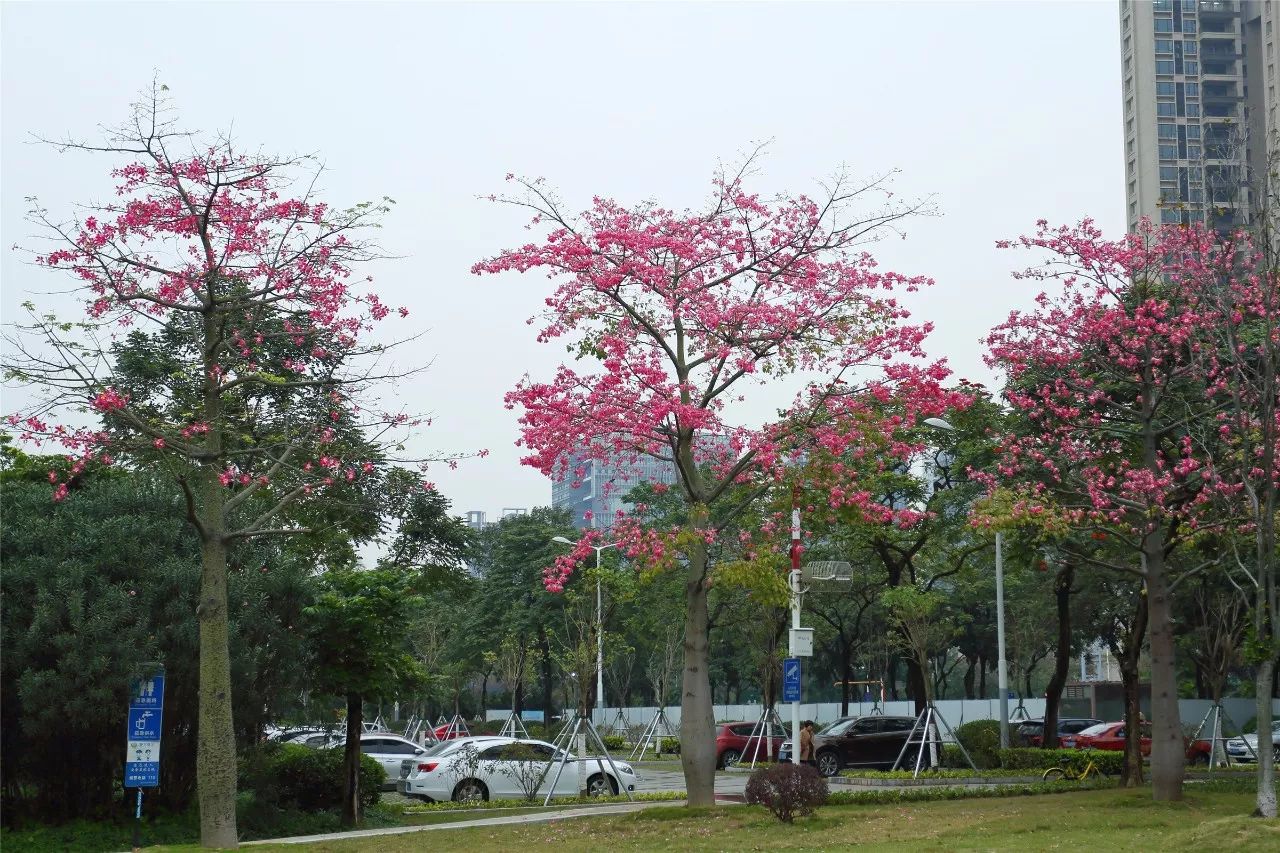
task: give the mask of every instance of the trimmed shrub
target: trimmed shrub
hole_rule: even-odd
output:
[[[813,814],[815,809],[826,802],[829,794],[827,782],[815,767],[782,762],[758,771],[751,775],[745,789],[745,802],[763,805],[780,821],[791,823],[796,815],[805,816]]]
[[[1089,760],[1105,773],[1112,775],[1120,775],[1123,770],[1124,755],[1120,751],[1108,751],[1067,749],[1051,750],[1032,748],[1012,748],[999,751],[1000,766],[1005,769],[1014,770],[1041,770],[1061,766],[1061,762],[1065,759],[1069,767],[1078,772],[1084,769]]]
[[[627,745],[625,737],[620,735],[604,735],[601,739],[605,747],[612,752],[623,750]]]
[[[308,812],[340,809],[342,801],[344,751],[342,747],[318,750],[299,745],[268,743],[252,751],[242,759],[240,769],[242,787],[253,790],[258,803],[264,807],[293,808]],[[361,755],[360,802],[363,809],[379,801],[381,786],[385,779],[385,772],[376,760],[366,755]]]
[[[1000,725],[997,720],[981,719],[965,723],[957,728],[955,733],[958,740],[968,752],[978,769],[992,769],[1000,766]],[[960,755],[960,766],[964,766],[963,755]]]

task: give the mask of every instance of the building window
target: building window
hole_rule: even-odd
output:
[[[1175,64],[1173,60],[1156,60],[1156,73],[1163,75],[1173,75]]]
[[[1197,144],[1187,144],[1187,159],[1199,159],[1201,156],[1201,147]]]
[[[1199,140],[1201,136],[1201,127],[1197,124],[1188,124],[1186,127],[1186,138],[1189,140]]]
[[[1191,203],[1199,204],[1203,202],[1203,190],[1199,188],[1193,188],[1189,190],[1189,199]]]
[[[1153,5],[1154,10],[1158,12],[1171,12],[1173,8],[1173,0],[1154,0]]]
[[[1187,33],[1197,33],[1197,23],[1195,19],[1188,18],[1183,20],[1182,25],[1182,32]]]
[[[1188,97],[1199,97],[1199,86],[1198,82],[1194,82],[1188,81],[1185,85],[1185,95]]]
[[[1158,123],[1158,138],[1163,139],[1177,139],[1177,133],[1176,126],[1171,123]]]
[[[1194,56],[1198,54],[1198,42],[1191,40],[1185,40],[1187,41],[1180,42],[1184,55],[1190,56]]]
[[[1162,81],[1156,83],[1157,94],[1158,96],[1169,97],[1173,97],[1175,93],[1175,86],[1174,82]]]
[[[1170,208],[1166,208],[1161,211],[1161,222],[1164,224],[1175,224],[1181,221],[1180,211]]]
[[[1198,61],[1190,60],[1186,60],[1184,63],[1184,73],[1188,75],[1199,75],[1198,65]]]
[[[1188,103],[1185,106],[1185,115],[1190,118],[1196,118],[1200,117],[1200,104]]]
[[[1163,18],[1157,18],[1154,22],[1154,28],[1156,33],[1169,33],[1173,32],[1173,23],[1171,19]]]
[[[1160,160],[1176,160],[1178,157],[1178,146],[1173,144],[1160,144],[1158,147],[1158,156]]]
[[[1161,117],[1173,117],[1175,114],[1175,104],[1172,102],[1157,102],[1157,115]]]
[[[1177,181],[1177,167],[1173,166],[1162,166],[1159,167],[1159,176],[1161,181]]]
[[[1183,11],[1192,12],[1196,11],[1196,0],[1182,0],[1182,7]]]
[[[1157,39],[1155,42],[1155,49],[1156,53],[1173,53],[1173,41],[1166,39]],[[1128,50],[1129,44],[1129,39],[1125,38],[1125,49]]]

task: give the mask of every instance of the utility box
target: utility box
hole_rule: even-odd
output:
[[[794,657],[813,657],[814,641],[812,628],[794,628],[790,630],[789,645],[789,656]]]

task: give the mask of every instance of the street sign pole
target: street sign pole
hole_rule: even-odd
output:
[[[159,663],[148,663],[139,667],[140,674],[131,681],[126,733],[126,753],[124,787],[137,787],[133,849],[140,850],[140,828],[142,813],[143,788],[159,786],[160,748],[163,715],[164,665]]]
[[[791,702],[791,722],[792,764],[800,764],[800,660],[796,656],[800,651],[795,646],[796,631],[800,629],[801,589],[801,575],[800,512],[795,503],[795,493],[793,489],[791,564],[791,570],[788,577],[791,596],[792,633],[790,633],[789,652],[794,662],[795,682],[794,694],[788,698]],[[784,690],[787,682],[785,675],[787,671],[784,664]]]

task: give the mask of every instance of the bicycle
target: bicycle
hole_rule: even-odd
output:
[[[1109,779],[1109,774],[1102,770],[1090,757],[1082,771],[1076,771],[1070,765],[1070,759],[1062,759],[1060,767],[1046,769],[1042,775],[1042,781],[1048,782],[1061,780],[1076,781],[1084,781],[1092,775],[1105,779]]]

